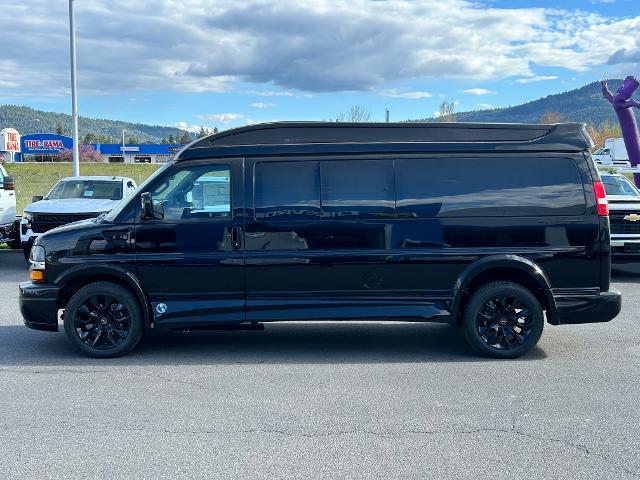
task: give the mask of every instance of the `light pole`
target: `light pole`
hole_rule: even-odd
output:
[[[77,102],[77,98],[76,63],[75,29],[74,16],[74,0],[69,0],[69,13],[70,35],[71,78],[72,112],[73,160],[73,176],[79,176],[79,142],[78,125]]]
[[[126,130],[124,128],[122,131],[122,149],[123,159],[123,163],[126,163],[125,143],[125,134]]]

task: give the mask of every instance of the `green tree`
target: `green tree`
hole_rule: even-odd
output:
[[[192,139],[189,133],[185,131],[179,139],[178,142],[181,144],[187,144],[191,142],[192,140]]]
[[[173,135],[170,134],[167,140],[168,145],[169,144],[172,144],[176,143],[174,139]]]
[[[209,130],[202,126],[201,126],[199,131],[197,134],[197,138],[200,139],[205,137],[209,135]]]

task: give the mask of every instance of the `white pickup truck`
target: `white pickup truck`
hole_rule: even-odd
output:
[[[25,257],[28,258],[31,247],[34,241],[39,235],[59,226],[78,221],[96,217],[111,210],[115,204],[133,192],[137,186],[134,180],[128,177],[108,176],[79,176],[64,178],[57,183],[46,196],[33,196],[33,203],[25,207],[20,225],[20,238]]]
[[[16,237],[15,233],[16,211],[16,206],[15,183],[13,177],[8,176],[6,171],[2,165],[0,165],[0,244],[6,243],[13,247]]]
[[[609,208],[611,246],[612,260],[616,262],[640,262],[640,192],[628,178],[621,174],[601,173],[601,178],[604,185]]]
[[[605,144],[603,148],[596,150],[592,155],[598,165],[607,166],[630,167],[629,159],[624,142],[624,138],[610,138],[605,140]]]

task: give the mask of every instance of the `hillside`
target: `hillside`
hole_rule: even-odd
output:
[[[501,108],[456,113],[456,120],[463,122],[474,122],[539,123],[543,113],[552,111],[560,113],[563,119],[567,121],[584,122],[597,126],[607,122],[618,123],[612,106],[603,99],[599,82],[594,82],[577,89],[544,97],[521,105]],[[609,85],[611,90],[617,89],[622,82],[622,79],[611,79]],[[418,121],[434,121],[433,117],[417,120]]]
[[[57,129],[61,129],[63,133],[70,134],[71,130],[71,116],[67,114],[37,110],[29,107],[10,105],[0,105],[0,128],[11,127],[16,128],[22,135],[43,132],[56,132]],[[175,136],[182,136],[185,132],[176,128],[149,125],[112,120],[81,117],[79,119],[79,132],[81,137],[89,133],[111,137],[117,142],[121,138],[123,129],[125,129],[127,138],[136,137],[141,142],[160,142],[164,137]]]

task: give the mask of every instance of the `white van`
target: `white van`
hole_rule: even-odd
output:
[[[132,178],[115,176],[78,176],[63,178],[57,183],[46,196],[33,196],[33,202],[25,207],[20,225],[20,238],[25,256],[28,259],[29,252],[34,241],[39,235],[59,226],[95,217],[107,212],[121,200],[133,192],[138,187]]]
[[[14,227],[14,223],[16,219],[16,204],[15,185],[13,177],[8,176],[6,171],[2,165],[0,165],[0,244],[11,243],[15,240]]]

